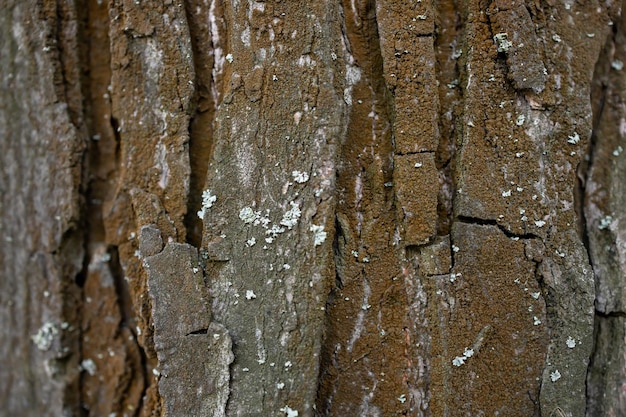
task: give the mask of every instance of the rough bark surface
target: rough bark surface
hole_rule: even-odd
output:
[[[0,415],[109,416],[396,416],[593,416],[626,414],[626,274],[625,103],[626,21],[618,1],[496,0],[323,0],[319,1],[126,0],[8,1],[0,10],[0,236]]]

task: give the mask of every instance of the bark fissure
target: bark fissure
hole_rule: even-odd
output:
[[[514,233],[507,229],[505,225],[500,224],[497,220],[493,219],[484,219],[466,216],[458,216],[456,220],[464,223],[481,225],[488,226],[496,226],[503,233],[509,238],[518,239],[541,239],[541,237],[535,234],[531,233],[526,233],[522,234]]]
[[[219,46],[214,43],[212,39],[220,37],[218,33],[212,34],[218,28],[211,28],[220,18],[219,14],[215,15],[215,4],[217,0],[212,0],[209,4],[203,1],[187,0],[185,4],[186,16],[189,27],[193,55],[194,71],[195,75],[193,104],[190,110],[191,117],[188,126],[189,142],[190,181],[185,224],[187,231],[187,242],[196,247],[200,247],[202,236],[202,220],[198,214],[202,208],[208,165],[211,158],[213,146],[213,123],[219,99],[216,92],[221,90],[221,85],[215,77],[217,63],[216,56]]]
[[[145,352],[137,339],[137,323],[132,300],[120,259],[117,245],[107,233],[108,209],[117,186],[116,182],[121,165],[119,152],[120,140],[115,118],[111,114],[110,90],[111,76],[110,64],[108,7],[89,0],[80,6],[84,15],[81,23],[82,33],[89,40],[81,54],[83,75],[81,87],[84,97],[86,126],[88,145],[85,157],[84,191],[85,199],[83,213],[85,228],[84,238],[86,270],[83,282],[81,336],[81,405],[85,414],[94,415],[118,413],[128,410],[134,417],[141,413],[144,396],[149,385]],[[109,319],[101,321],[100,317]]]

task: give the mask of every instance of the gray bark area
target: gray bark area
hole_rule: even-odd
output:
[[[217,108],[214,137],[215,145],[208,168],[206,187],[217,199],[204,215],[203,249],[207,262],[207,278],[213,301],[213,319],[224,325],[233,338],[235,360],[231,369],[231,388],[227,415],[280,414],[280,410],[296,410],[303,415],[312,415],[316,397],[320,347],[326,301],[333,277],[331,249],[334,224],[334,187],[338,148],[346,122],[345,109],[351,86],[345,75],[352,69],[344,64],[347,52],[342,44],[339,10],[335,2],[317,2],[295,8],[260,3],[249,8],[242,3],[224,4],[224,19],[232,24],[225,35],[229,54],[224,63],[225,78],[230,79],[222,104]],[[247,40],[242,33],[249,33]]]
[[[230,365],[234,360],[231,337],[224,327],[211,320],[209,297],[196,248],[186,244],[170,243],[162,251],[158,247],[158,253],[145,257],[144,261],[148,274],[148,290],[153,304],[154,341],[160,368],[159,393],[165,398],[164,409],[166,415],[179,416],[223,416],[226,404],[229,397]],[[150,240],[150,235],[156,236],[144,226],[140,239]],[[186,387],[194,387],[189,392]],[[151,228],[154,232],[159,229]]]
[[[0,319],[2,330],[0,377],[3,381],[0,390],[2,415],[74,415],[78,408],[77,398],[68,393],[68,388],[77,389],[79,370],[77,319],[76,310],[80,290],[73,285],[74,278],[82,268],[84,253],[81,236],[77,226],[80,216],[81,161],[85,146],[77,115],[81,113],[80,102],[68,100],[77,89],[78,73],[64,66],[67,62],[76,61],[76,36],[75,17],[70,9],[60,10],[58,16],[48,8],[39,8],[34,16],[27,3],[8,3],[0,14],[1,35],[0,60],[2,79],[0,107],[0,147],[2,154],[0,184],[0,232],[2,239],[0,254]],[[67,51],[64,55],[59,54],[60,47]]]
[[[0,16],[0,415],[266,416],[620,415],[626,413],[625,232],[625,24],[620,2],[372,0],[291,2],[170,0],[156,4],[138,1],[44,1],[6,2]]]

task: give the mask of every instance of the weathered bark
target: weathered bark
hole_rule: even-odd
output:
[[[621,18],[616,21],[612,32],[607,38],[596,66],[596,72],[592,86],[592,105],[594,109],[594,129],[590,145],[587,162],[581,169],[581,175],[585,188],[584,212],[590,256],[595,274],[596,302],[595,344],[587,381],[588,415],[618,415],[626,413],[626,399],[624,388],[626,381],[626,295],[624,281],[626,274],[626,236],[624,231],[626,195],[626,162],[622,153],[626,146],[624,141],[626,109],[626,82],[622,68],[626,58],[626,15],[622,13]]]
[[[364,0],[276,1],[168,0],[160,3],[124,0],[44,1],[8,2],[0,12],[2,81],[0,107],[0,219],[1,415],[329,416],[420,415],[594,416],[626,414],[625,231],[624,97],[625,25],[619,2],[507,0],[434,1]]]

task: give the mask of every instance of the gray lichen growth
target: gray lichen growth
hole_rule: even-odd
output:
[[[57,327],[52,323],[45,323],[38,331],[35,335],[31,336],[31,340],[34,342],[38,349],[44,351],[48,350],[51,346],[55,337],[58,333]]]
[[[507,53],[512,46],[513,46],[512,42],[508,39],[508,34],[506,33],[497,33],[493,38],[497,46],[497,51],[500,53]]]

